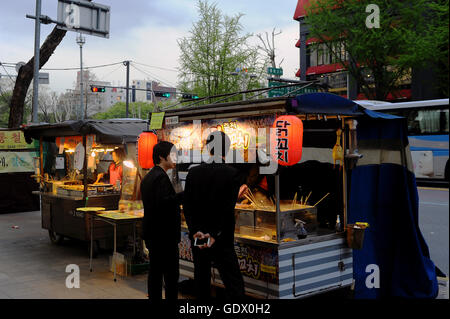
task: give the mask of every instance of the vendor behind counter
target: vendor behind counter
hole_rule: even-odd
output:
[[[123,148],[117,148],[112,152],[112,156],[113,162],[110,164],[106,173],[100,173],[98,174],[96,182],[102,181],[102,182],[111,184],[118,188],[122,185],[123,175],[123,162],[126,157],[126,154]]]
[[[330,195],[317,206],[318,212],[318,222],[320,227],[325,228],[334,229],[336,218],[339,213],[342,217],[343,210],[342,195],[342,172],[336,166],[334,169],[332,164],[310,160],[291,166],[280,166],[280,200],[292,200],[297,192],[297,199],[304,198],[311,193],[308,203],[313,205],[321,199],[325,194],[330,193]],[[241,182],[246,184],[258,200],[261,200],[271,206],[270,198],[275,199],[275,175],[263,175],[259,174],[259,170],[260,164],[231,164],[240,171]]]

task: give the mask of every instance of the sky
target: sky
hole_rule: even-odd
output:
[[[110,34],[109,39],[88,35],[82,35],[87,39],[83,49],[83,66],[92,66],[108,64],[128,60],[135,62],[136,68],[130,68],[130,81],[135,80],[152,79],[169,86],[176,86],[178,82],[177,74],[179,51],[177,40],[188,36],[193,24],[198,20],[197,0],[98,0],[97,3],[110,6],[111,10]],[[280,0],[276,1],[260,0],[212,0],[225,15],[233,16],[239,13],[245,14],[240,20],[243,27],[243,32],[254,34],[249,43],[261,44],[256,34],[271,33],[274,28],[282,33],[275,37],[276,57],[277,65],[284,58],[281,66],[284,71],[283,77],[295,79],[295,73],[299,66],[299,50],[295,45],[299,37],[299,23],[292,19],[298,0]],[[9,63],[26,62],[34,55],[34,20],[26,18],[26,14],[35,15],[35,0],[0,0],[0,62]],[[68,32],[50,59],[43,68],[80,68],[80,53],[76,38],[77,32]],[[61,93],[74,87],[77,70],[69,71],[41,71],[50,73],[49,89]],[[124,86],[126,82],[126,67],[120,64],[93,70],[98,80],[108,81],[115,85]],[[42,0],[42,14],[57,20],[57,0]],[[41,45],[54,26],[41,24]],[[15,68],[4,68],[0,66],[0,74],[16,75]]]

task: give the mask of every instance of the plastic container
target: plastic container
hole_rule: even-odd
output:
[[[115,259],[116,274],[125,277],[127,276],[127,260],[123,254],[117,253],[115,255],[109,257],[110,265],[110,271],[114,273],[114,263],[113,259]]]
[[[347,243],[350,248],[355,249],[362,249],[363,247],[365,229],[368,226],[362,225],[349,224],[346,226],[347,238]]]

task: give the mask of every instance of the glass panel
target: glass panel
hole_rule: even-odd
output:
[[[314,48],[310,50],[310,66],[317,66],[317,50]]]
[[[410,135],[419,134],[449,134],[449,109],[435,109],[433,110],[418,110],[404,111],[408,113],[408,129]],[[388,112],[393,114],[396,112]]]

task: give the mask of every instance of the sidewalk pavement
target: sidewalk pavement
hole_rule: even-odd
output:
[[[111,298],[116,299],[145,299],[147,295],[147,274],[143,274],[124,278],[117,276],[117,282],[113,282],[113,275],[109,270],[109,257],[111,253],[101,252],[97,258],[93,259],[93,272],[89,272],[89,258],[87,244],[67,239],[62,246],[52,244],[49,239],[48,232],[41,228],[41,219],[39,211],[31,212],[0,215],[0,298],[41,299],[94,299],[98,298],[105,299]],[[69,263],[79,265],[80,273],[80,288],[74,288],[70,289],[66,287],[66,278],[71,273],[66,273],[66,267]]]
[[[113,253],[101,251],[98,257],[93,260],[93,272],[89,272],[89,265],[88,244],[66,239],[63,245],[55,245],[50,242],[47,230],[42,229],[40,211],[9,214],[0,214],[0,299],[147,299],[147,273],[123,278],[117,275],[117,282],[113,282],[113,275],[109,270],[109,256]],[[74,288],[70,289],[66,287],[66,278],[71,274],[66,272],[66,267],[70,264],[78,265],[80,270],[80,288]],[[440,290],[438,299],[448,299],[448,277],[439,281]],[[179,298],[188,298],[180,293]]]

